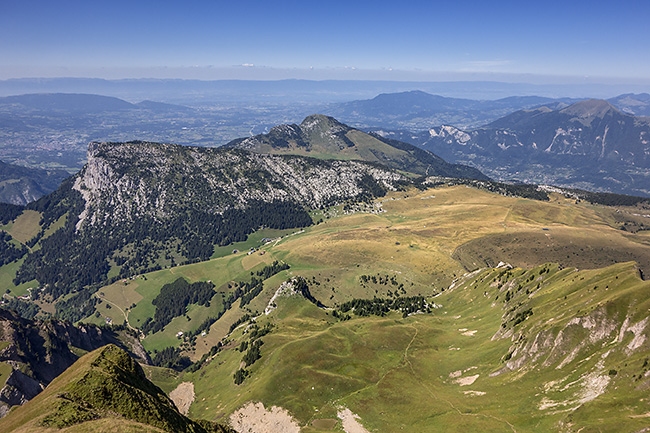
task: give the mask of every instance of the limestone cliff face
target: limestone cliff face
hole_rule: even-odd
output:
[[[366,192],[367,188],[362,180],[370,178],[383,189],[392,190],[406,180],[402,175],[377,165],[356,161],[326,161],[296,156],[282,156],[253,153],[238,149],[215,149],[142,142],[123,143],[91,143],[88,152],[88,162],[76,179],[73,188],[81,193],[86,203],[77,228],[81,228],[84,223],[93,224],[109,219],[115,222],[125,222],[144,216],[151,216],[160,220],[184,209],[196,209],[212,213],[221,213],[228,209],[242,209],[252,202],[292,201],[311,207],[318,207],[345,198],[354,198]]]

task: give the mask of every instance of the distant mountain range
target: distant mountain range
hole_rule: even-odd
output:
[[[584,189],[646,195],[643,149],[643,139],[638,140],[646,122],[641,117],[631,121],[630,112],[641,114],[648,112],[649,94],[624,94],[608,101],[619,113],[624,124],[608,126],[606,137],[604,127],[590,132],[583,126],[571,126],[568,106],[580,101],[568,98],[555,99],[536,96],[512,97],[496,100],[475,100],[444,97],[417,91],[390,94],[382,94],[370,100],[330,105],[326,113],[339,113],[344,122],[376,132],[374,138],[346,125],[336,135],[341,142],[354,136],[359,138],[351,148],[346,145],[330,148],[315,144],[313,133],[293,124],[274,127],[287,119],[302,118],[308,106],[278,108],[207,110],[147,100],[135,104],[113,97],[83,94],[32,94],[0,98],[0,159],[8,163],[44,167],[55,165],[72,172],[83,167],[88,142],[130,141],[169,142],[213,147],[231,141],[233,137],[251,136],[243,146],[254,149],[253,140],[268,144],[258,150],[269,153],[291,153],[324,158],[336,148],[340,157],[378,162],[393,168],[426,175],[428,168],[435,167],[434,171],[452,176],[477,177],[477,173],[445,171],[450,166],[433,156],[421,153],[422,147],[452,163],[475,166],[491,177],[499,179],[557,184]],[[562,133],[568,144],[555,143],[550,152],[532,151],[536,157],[531,159],[525,154],[517,153],[510,143],[515,133],[522,144],[528,139],[538,147],[546,139],[548,147],[557,130],[570,131],[571,138]],[[482,150],[465,154],[466,147],[440,146],[451,132],[434,132],[443,129],[472,136]],[[588,154],[600,161],[599,154],[613,149],[607,160],[621,160],[615,165],[594,166]],[[495,143],[511,147],[506,151],[487,151],[491,133]],[[597,150],[596,137],[605,137],[606,148]],[[390,141],[395,140],[417,145],[420,149],[408,148]],[[12,184],[12,197],[27,189]],[[36,198],[37,194],[22,199],[12,198],[13,202],[23,202]],[[286,140],[296,145],[274,145]],[[309,139],[313,149],[300,144]],[[556,154],[562,155],[557,162],[551,161]],[[498,155],[507,156],[505,161],[498,161]],[[465,125],[481,125],[468,130]],[[546,114],[542,111],[556,112],[560,115]]]
[[[11,108],[18,112],[34,111],[39,112],[60,112],[81,114],[86,113],[97,113],[127,110],[138,110],[142,109],[154,111],[194,111],[190,108],[183,106],[146,100],[139,103],[133,104],[118,98],[107,96],[88,94],[60,93],[46,93],[42,94],[27,94],[0,98],[0,109]]]
[[[646,196],[650,195],[650,119],[631,115],[620,111],[605,100],[586,100],[561,108],[552,109],[546,106],[529,110],[520,110],[492,122],[480,128],[464,130],[451,126],[436,126],[425,132],[415,133],[402,132],[398,133],[382,132],[384,136],[417,144],[440,155],[447,160],[459,163],[472,163],[489,175],[501,180],[512,179],[533,183],[548,183],[591,190],[606,191]]]
[[[453,124],[458,127],[481,126],[502,116],[517,110],[539,106],[543,104],[561,104],[568,105],[576,100],[568,98],[554,99],[545,97],[533,96],[514,96],[496,100],[476,100],[452,98],[429,94],[421,91],[409,91],[399,93],[381,94],[370,100],[357,100],[330,107],[328,112],[346,122],[362,127],[401,128],[417,130],[426,125]]]
[[[233,133],[228,131],[226,137],[221,137],[219,131],[231,128],[228,116],[208,111],[198,111],[189,107],[148,100],[132,103],[113,97],[90,94],[29,94],[0,98],[0,160],[13,164],[46,167],[54,164],[69,171],[75,171],[81,168],[85,162],[87,145],[91,141],[125,141],[141,139],[189,144],[213,145],[224,143],[232,139]],[[233,127],[240,134],[251,129],[242,116]]]
[[[558,95],[574,98],[583,98],[589,95],[600,98],[623,93],[647,91],[647,86],[626,84],[612,85],[582,83],[578,84],[546,84],[514,83],[490,81],[402,81],[360,80],[304,80],[296,79],[260,81],[252,80],[221,80],[131,79],[110,80],[94,78],[25,78],[0,80],[0,96],[34,93],[79,93],[107,95],[124,99],[153,100],[184,105],[242,102],[260,104],[275,103],[334,103],[371,98],[381,93],[392,93],[403,92],[417,89],[432,94],[439,94],[457,98],[488,100],[498,99],[515,95],[537,95],[554,98]]]
[[[10,164],[6,164],[0,161],[0,202],[21,205],[26,204],[56,190],[62,181],[70,175],[62,170],[46,170],[30,168]]]
[[[518,110],[535,108],[543,106],[553,109],[561,109],[585,99],[567,98],[554,98],[535,96],[513,96],[495,100],[476,100],[445,97],[420,91],[409,91],[397,93],[381,94],[369,100],[358,100],[330,106],[327,112],[341,120],[360,128],[377,130],[382,128],[405,129],[416,131],[433,126],[444,125],[453,125],[458,128],[480,127]],[[609,103],[624,112],[638,116],[650,116],[650,95],[643,93],[641,94],[624,94],[608,100]]]
[[[646,93],[642,93],[640,94],[626,94],[620,95],[614,98],[608,99],[609,102],[623,112],[637,116],[650,116],[650,94]]]

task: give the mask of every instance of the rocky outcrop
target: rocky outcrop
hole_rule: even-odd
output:
[[[29,376],[23,373],[19,370],[13,369],[0,391],[0,417],[4,416],[8,413],[12,406],[22,405],[36,396],[43,388],[41,383]]]
[[[493,336],[492,340],[510,338],[512,342],[504,367],[493,373],[494,376],[510,371],[529,370],[539,368],[552,368],[560,371],[576,360],[585,359],[596,353],[603,359],[607,358],[611,351],[622,352],[627,357],[638,351],[648,351],[649,317],[633,318],[630,313],[622,315],[613,302],[594,309],[588,314],[570,318],[557,317],[552,319],[553,326],[537,325],[516,330],[509,326],[503,327]],[[509,318],[512,313],[504,315]]]

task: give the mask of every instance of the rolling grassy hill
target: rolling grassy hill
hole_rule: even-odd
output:
[[[460,280],[453,289],[434,299],[437,306],[431,314],[418,314],[405,318],[393,312],[385,317],[355,317],[342,323],[297,295],[281,301],[275,314],[257,321],[260,327],[268,320],[274,324],[272,332],[263,338],[262,356],[242,385],[235,385],[230,374],[240,367],[242,354],[233,349],[221,350],[205,368],[184,378],[195,382],[197,403],[191,408],[193,416],[210,416],[215,408],[227,415],[251,400],[287,408],[306,432],[330,430],[313,427],[316,420],[335,419],[342,406],[359,415],[368,431],[394,432],[406,428],[419,431],[557,431],[571,425],[608,431],[636,431],[645,425],[648,405],[643,398],[647,384],[647,343],[640,344],[639,323],[646,324],[647,302],[634,303],[650,287],[640,280],[629,263],[597,271],[581,271],[549,265],[529,270],[504,268],[479,272]],[[522,284],[522,289],[506,302],[504,286]],[[234,348],[249,337],[241,329],[232,336]],[[530,308],[534,313],[519,323],[513,318]],[[609,288],[593,289],[593,282],[605,279]]]

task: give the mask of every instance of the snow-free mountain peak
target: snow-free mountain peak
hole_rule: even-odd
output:
[[[590,100],[581,101],[573,104],[559,111],[562,113],[570,115],[583,119],[598,118],[602,118],[609,114],[620,113],[615,107],[605,100],[597,99],[588,99]]]
[[[254,151],[258,153],[303,155],[328,160],[359,160],[381,164],[390,168],[420,175],[433,175],[479,179],[488,178],[472,167],[448,163],[436,155],[407,143],[384,138],[379,135],[369,134],[344,124],[333,118],[322,114],[315,114],[307,117],[300,124],[280,125],[272,128],[268,134],[261,134],[251,137],[234,140],[226,146]]]

